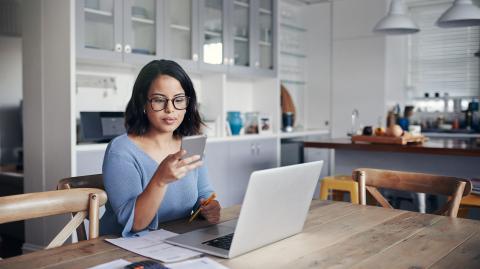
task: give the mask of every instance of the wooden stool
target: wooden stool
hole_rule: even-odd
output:
[[[467,218],[469,209],[473,207],[480,208],[480,195],[471,193],[472,194],[466,195],[468,196],[463,197],[460,203],[460,208],[458,213],[458,217]]]
[[[320,200],[327,200],[328,198],[329,191],[332,190],[332,195],[333,200],[343,200],[343,192],[348,192],[350,195],[351,203],[357,204],[359,203],[358,192],[358,183],[352,180],[351,176],[343,175],[336,176],[329,176],[325,177],[321,180],[320,195]],[[338,197],[335,192],[341,191],[342,196]]]

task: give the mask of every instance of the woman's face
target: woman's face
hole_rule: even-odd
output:
[[[159,75],[152,83],[147,96],[148,100],[146,104],[145,110],[150,123],[150,128],[154,128],[160,132],[167,132],[172,133],[179,127],[183,120],[186,112],[186,106],[188,102],[185,92],[178,80],[168,75]]]

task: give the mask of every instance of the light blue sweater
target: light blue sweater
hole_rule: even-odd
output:
[[[135,203],[138,196],[143,192],[157,168],[159,164],[133,143],[128,136],[124,134],[112,140],[107,147],[103,163],[103,178],[105,187],[108,197],[105,213],[101,219],[100,230],[101,235],[111,234],[126,237],[136,234],[131,231],[133,224]],[[151,230],[157,229],[159,223],[165,222],[189,216],[193,207],[195,206],[200,198],[208,198],[213,191],[208,181],[206,168],[203,166],[190,172],[184,177],[174,182],[169,184],[163,200],[157,213],[147,228]]]

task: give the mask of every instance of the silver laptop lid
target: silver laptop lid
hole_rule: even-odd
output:
[[[263,170],[252,173],[239,217],[229,254],[228,257],[234,257],[301,232],[303,228],[311,202],[320,174],[323,165],[323,161],[317,161],[308,163]]]

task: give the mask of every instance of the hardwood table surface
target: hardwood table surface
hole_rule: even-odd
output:
[[[230,268],[480,268],[480,222],[474,220],[455,218],[369,206],[363,206],[342,202],[313,200],[303,232],[288,238],[232,259],[212,258]],[[138,261],[146,258],[117,247],[103,240],[105,236],[94,240],[84,241],[48,250],[43,250],[0,261],[0,268],[50,268],[86,268],[120,258],[132,261]],[[188,225],[184,220],[170,223],[161,227],[179,233],[206,226],[205,221],[198,221]],[[222,209],[222,222],[237,217],[240,206]]]
[[[384,144],[360,142],[353,143],[349,138],[332,138],[330,139],[324,139],[308,141],[304,141],[304,146],[308,148],[322,148],[346,150],[378,151],[387,152],[392,152],[415,153],[422,154],[445,155],[461,156],[480,157],[480,138],[430,138],[425,142],[421,144],[409,144],[405,145],[393,144]]]

